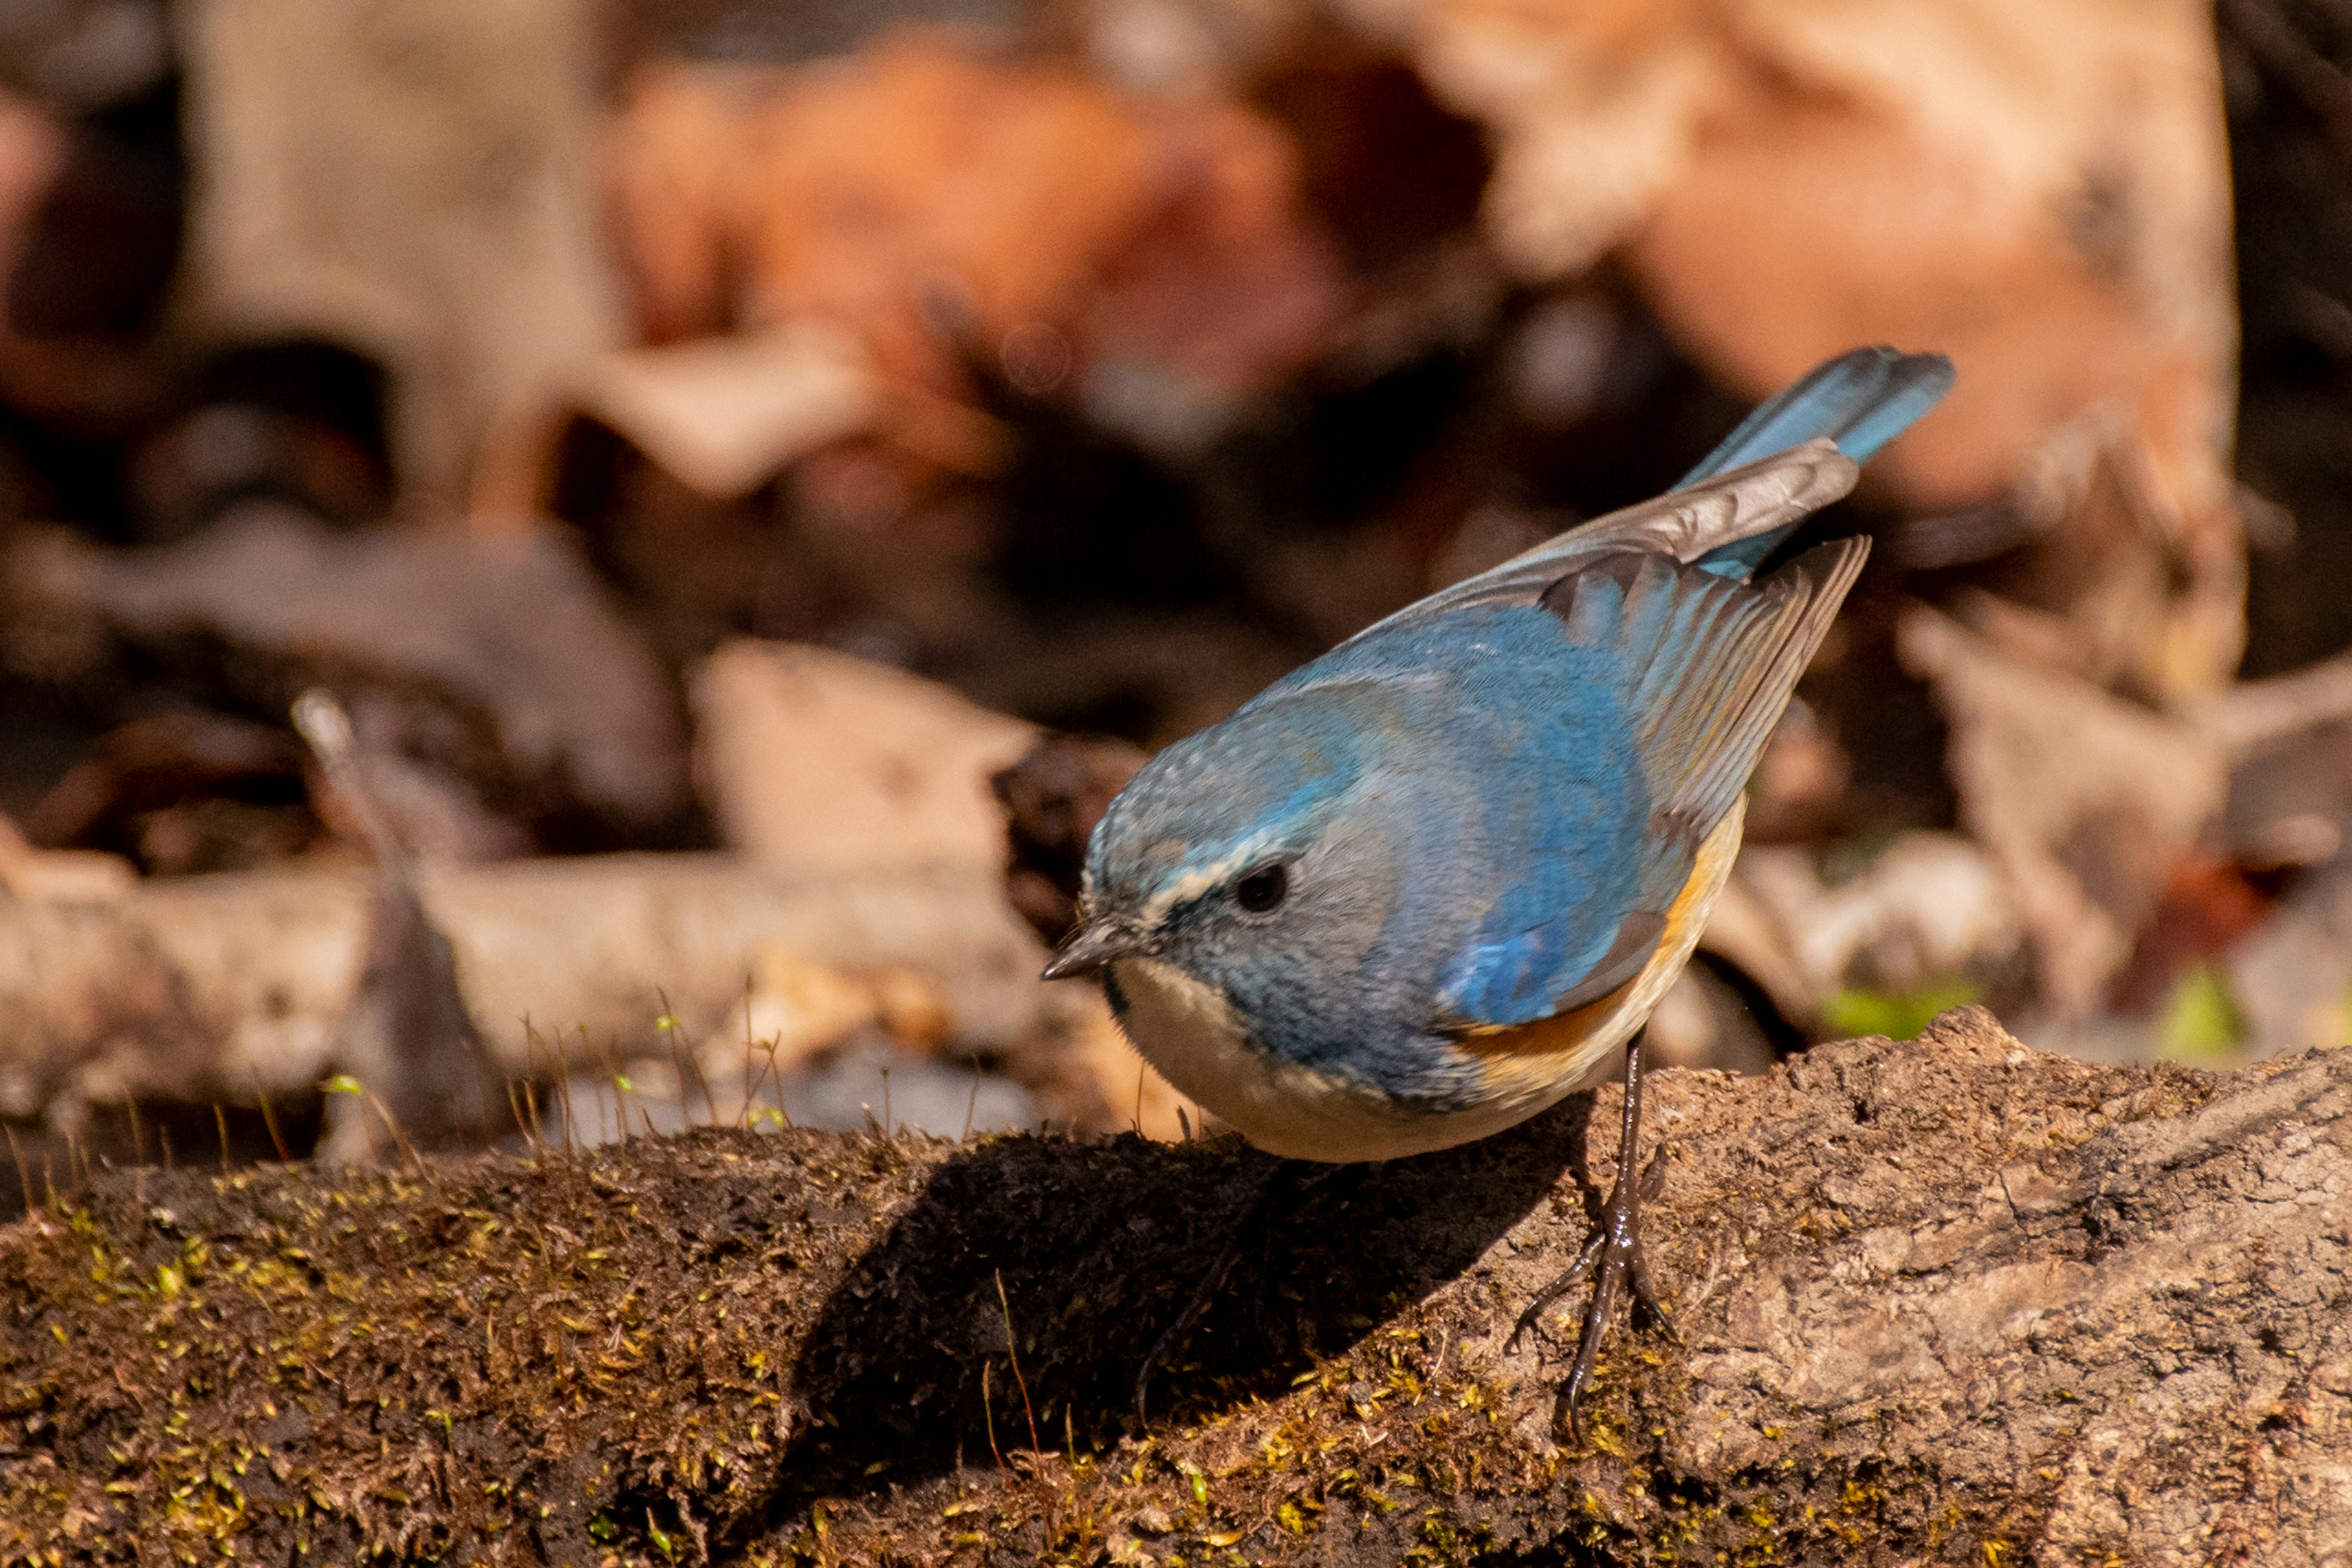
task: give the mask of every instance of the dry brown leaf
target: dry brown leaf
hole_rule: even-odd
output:
[[[887,1030],[903,1043],[921,1048],[934,1046],[952,1033],[952,1014],[921,976],[895,971],[868,976],[813,962],[802,954],[774,944],[764,944],[755,952],[744,998],[743,1038],[757,1043],[763,1064],[772,1052],[780,1073],[866,1026],[887,1026],[892,1016],[903,1022],[918,1010],[928,1022],[945,1021],[942,1027],[900,1037],[896,1029]],[[717,1074],[740,1055],[744,1041],[716,1037],[703,1045],[701,1058],[706,1074]]]
[[[1500,146],[1486,224],[1506,256],[1535,277],[1573,274],[1621,244],[1669,320],[1717,369],[1759,397],[1843,347],[1883,339],[1952,352],[1963,374],[1949,405],[1900,456],[1906,487],[1924,503],[1955,504],[1997,492],[2047,429],[2103,399],[2138,409],[2184,509],[2215,503],[2210,466],[2225,436],[2234,322],[2230,292],[2228,179],[2210,15],[2200,5],[2108,0],[1961,0],[1929,7],[1877,0],[1752,0],[1735,5],[1635,2],[1560,8],[1513,0],[1357,0],[1356,14],[1402,29],[1436,89],[1496,129]]]
[[[1946,762],[1960,800],[1961,825],[1986,848],[2003,875],[2029,938],[2040,992],[2060,1016],[2080,1017],[2094,1011],[2126,963],[2178,859],[2195,846],[2222,809],[2228,779],[2222,751],[2201,728],[2123,700],[2075,678],[2014,660],[1951,619],[1916,605],[1898,624],[1897,646],[1906,668],[1928,684],[1951,731]]]
[[[1895,837],[1864,868],[1834,883],[1826,882],[1811,852],[1760,845],[1746,848],[1701,944],[1737,964],[1759,983],[1792,1022],[1811,1023],[1839,989],[1915,993],[1963,977],[1983,980],[2008,963],[2018,949],[2021,932],[2008,889],[1983,850],[1958,835],[1913,830]]]
[[[1035,737],[1034,727],[973,705],[950,690],[896,669],[816,647],[742,639],[720,647],[692,680],[701,783],[730,846],[773,863],[829,869],[949,867],[1000,873],[1006,858],[1005,828],[987,781],[1019,758]]]
[[[612,240],[629,284],[640,334],[652,345],[723,332],[734,326],[740,280],[730,251],[737,227],[730,205],[741,155],[742,118],[774,79],[765,69],[713,66],[643,69],[630,82],[626,100],[607,122],[600,152]]]
[[[1744,5],[1715,36],[1727,55],[1684,172],[1669,184],[1632,258],[1669,319],[1737,381],[1760,395],[1840,347],[1877,339],[1946,349],[1962,371],[1951,400],[1897,458],[1907,489],[1924,504],[1958,504],[1999,491],[2046,432],[2086,407],[2110,400],[2135,411],[2183,510],[2220,503],[2214,461],[2227,435],[2234,320],[2230,286],[2227,169],[2209,12],[2200,5],[1969,0],[1933,6],[1835,0],[1767,0]]]
[[[100,851],[35,848],[10,817],[0,814],[0,892],[12,900],[55,904],[112,904],[128,896],[138,881],[135,868],[120,857]]]
[[[2166,706],[2190,705],[2216,692],[2242,648],[2245,564],[2233,535],[2188,526],[2156,475],[2152,448],[2120,409],[2111,404],[2095,408],[2052,433],[2022,468],[2009,506],[2029,531],[2024,544],[1988,568],[1982,580],[1995,592],[1961,595],[1954,605],[1974,628],[2016,656],[2074,673],[2107,688]]]
[[[594,0],[405,0],[398,5],[317,5],[310,0],[199,0],[176,9],[187,72],[193,196],[183,298],[186,322],[201,339],[235,343],[258,339],[320,339],[378,359],[392,374],[392,445],[404,486],[449,504],[459,500],[482,428],[580,356],[614,343],[618,334],[617,292],[597,240],[593,195],[596,16]]]
[[[1294,151],[1279,130],[1254,110],[1210,97],[1165,101],[1122,94],[1064,62],[992,58],[973,40],[938,31],[892,34],[856,56],[768,73],[670,64],[641,75],[614,129],[608,155],[622,248],[639,287],[645,331],[657,338],[735,326],[823,321],[851,331],[889,384],[936,396],[964,395],[960,355],[974,353],[1025,392],[1076,385],[1097,359],[1143,361],[1229,395],[1287,371],[1311,353],[1340,307],[1337,253],[1304,214]]]
[[[476,470],[470,521],[485,532],[525,527],[549,512],[565,440],[576,417],[591,417],[618,434],[688,489],[709,500],[727,501],[749,494],[793,460],[870,425],[880,400],[859,347],[842,333],[814,323],[797,329],[703,339],[602,353],[549,385],[545,400],[492,429]]]
[[[59,531],[19,531],[0,560],[0,658],[20,672],[92,693],[166,673],[247,709],[280,710],[307,686],[325,681],[350,700],[364,730],[381,722],[386,750],[434,763],[524,817],[586,811],[633,828],[658,824],[689,805],[686,738],[675,699],[642,633],[622,617],[566,538],[550,528],[490,542],[438,530],[341,531],[294,508],[248,501],[193,539],[147,549],[103,549]]]

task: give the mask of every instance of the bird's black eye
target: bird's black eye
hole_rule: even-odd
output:
[[[1271,911],[1281,904],[1287,893],[1287,871],[1279,860],[1264,864],[1249,871],[1234,884],[1234,894],[1236,902],[1244,911],[1261,914]]]

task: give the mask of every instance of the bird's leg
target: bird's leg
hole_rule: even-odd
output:
[[[1239,1256],[1248,1232],[1261,1216],[1269,1215],[1281,1195],[1297,1185],[1309,1165],[1307,1162],[1280,1158],[1259,1179],[1247,1208],[1229,1231],[1220,1253],[1174,1321],[1151,1346],[1138,1373],[1134,1394],[1138,1426],[1146,1426],[1146,1396],[1150,1383],[1160,1361],[1181,1342],[1216,1295]]]
[[[1582,1442],[1580,1402],[1618,1299],[1629,1289],[1640,1316],[1664,1328],[1667,1321],[1656,1296],[1641,1238],[1638,1212],[1643,1197],[1655,1197],[1663,1188],[1664,1174],[1663,1145],[1645,1170],[1638,1159],[1642,1095],[1641,1032],[1628,1045],[1622,1127],[1614,1184],[1596,1226],[1570,1268],[1541,1289],[1516,1324],[1509,1342],[1514,1344],[1554,1301],[1591,1276],[1594,1282],[1574,1361],[1559,1394],[1559,1413],[1564,1415],[1573,1441]]]

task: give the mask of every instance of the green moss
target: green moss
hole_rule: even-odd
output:
[[[1592,1443],[1569,1453],[1549,1436],[1552,1384],[1567,1354],[1548,1323],[1542,1358],[1504,1361],[1493,1334],[1545,1258],[1569,1257],[1583,1231],[1564,1128],[1580,1104],[1472,1149],[1385,1166],[1307,1199],[1240,1249],[1234,1271],[1156,1373],[1148,1435],[1133,1420],[1135,1370],[1247,1214],[1263,1163],[1228,1144],[1008,1138],[956,1145],[796,1132],[711,1132],[538,1160],[488,1159],[369,1176],[282,1169],[111,1181],[68,1209],[0,1235],[0,1563],[481,1561],[498,1554],[596,1568],[680,1563],[1402,1562],[1790,1562],[1918,1555],[1931,1526],[1948,1544],[1993,1540],[1990,1500],[1954,1500],[1926,1470],[1888,1468],[1866,1426],[1835,1431],[1774,1411],[1769,1470],[1696,1479],[1677,1469],[1678,1353],[1621,1328],[1588,1405]],[[1679,1175],[1650,1223],[1666,1278],[1691,1277],[1727,1199]],[[2132,1079],[2071,1067],[2084,1103],[2151,1116],[2196,1099],[2195,1075]],[[1967,1127],[1888,1117],[1841,1136],[1962,1142]],[[1811,1213],[1802,1191],[1758,1170],[1746,1202]]]

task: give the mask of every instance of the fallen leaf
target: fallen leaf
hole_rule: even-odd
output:
[[[702,784],[728,843],[746,855],[803,868],[958,868],[999,874],[1005,859],[1005,829],[987,781],[1025,752],[1035,733],[1030,725],[975,706],[947,689],[897,669],[816,647],[740,639],[723,646],[704,663],[691,682]]]
[[[826,323],[854,337],[883,381],[901,395],[968,398],[967,363],[1031,395],[1078,395],[1105,366],[1176,379],[1215,405],[1292,370],[1312,353],[1339,310],[1341,267],[1333,243],[1306,215],[1295,148],[1264,114],[1213,94],[1167,100],[1121,92],[1063,60],[1002,58],[950,34],[908,31],[887,35],[854,56],[768,72],[670,63],[641,72],[614,128],[607,154],[622,253],[639,287],[644,330],[656,340],[728,328]],[[920,445],[927,413],[920,403],[891,409],[885,422]]]
[[[2156,907],[2173,867],[2219,817],[2228,783],[2221,749],[2198,726],[2119,699],[2072,676],[2015,661],[1937,611],[1916,605],[1898,623],[1897,648],[1907,670],[1927,682],[1950,730],[1946,763],[1959,798],[1960,820],[1998,866],[2029,937],[2039,994],[2061,1017],[2084,1017],[2098,1006]]]

